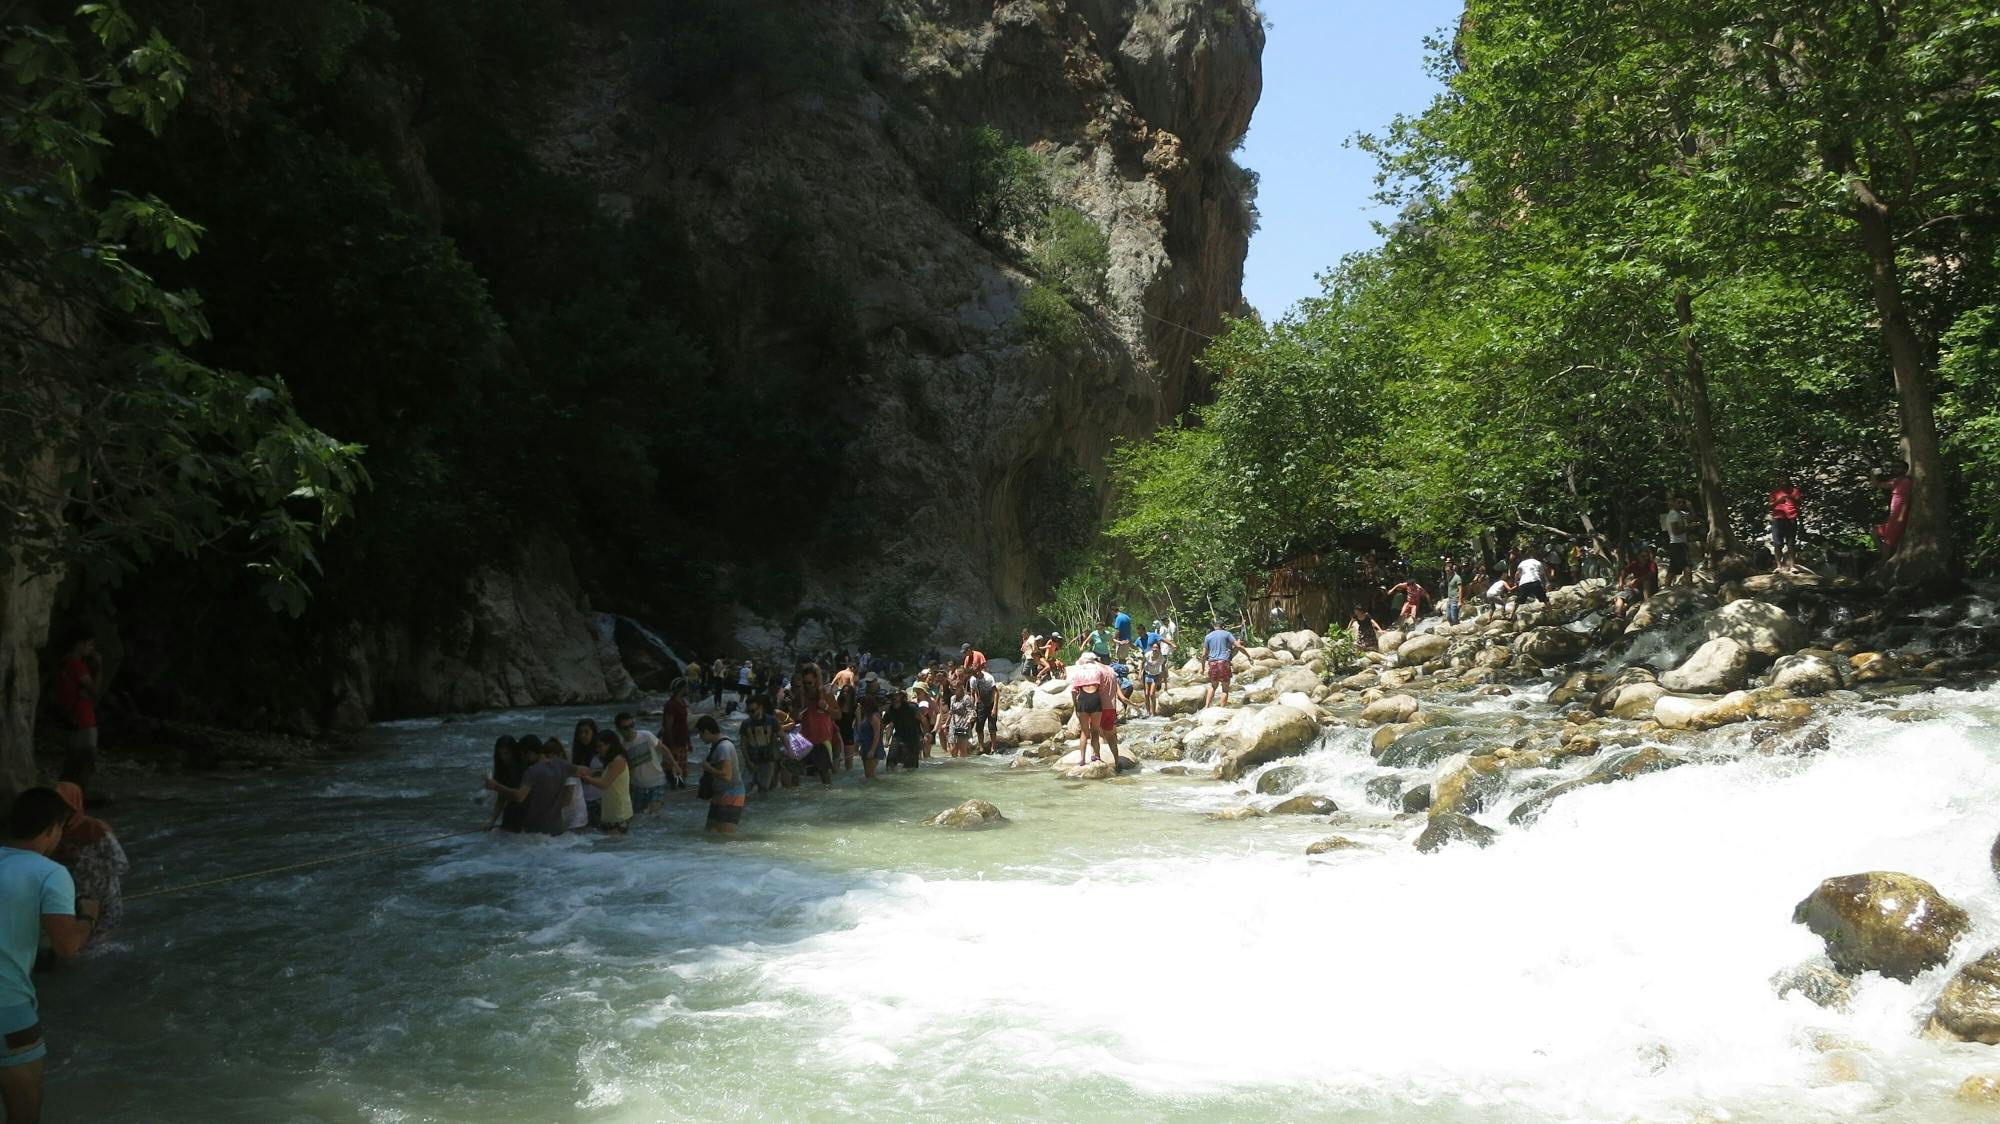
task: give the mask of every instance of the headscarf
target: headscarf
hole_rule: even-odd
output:
[[[56,787],[58,792],[70,806],[73,811],[64,826],[61,849],[65,851],[79,851],[102,840],[110,834],[110,827],[104,821],[85,815],[83,811],[83,794],[81,788],[73,782],[60,782]]]

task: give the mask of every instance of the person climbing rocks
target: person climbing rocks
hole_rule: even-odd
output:
[[[1364,652],[1375,652],[1379,646],[1379,626],[1370,614],[1366,606],[1358,604],[1353,607],[1349,624],[1349,631],[1358,650]]]
[[[1133,619],[1125,609],[1121,607],[1116,610],[1112,623],[1113,640],[1115,648],[1113,655],[1115,662],[1125,662],[1134,640]]]
[[[1532,600],[1547,605],[1549,601],[1545,579],[1545,566],[1532,549],[1522,555],[1515,567],[1516,580],[1513,589],[1517,605],[1522,605]]]
[[[1911,483],[1906,462],[1899,461],[1890,469],[1875,476],[1873,486],[1889,491],[1889,509],[1886,521],[1874,528],[1874,536],[1880,549],[1880,557],[1885,560],[1894,554],[1904,534],[1907,525]]]
[[[1406,575],[1402,581],[1384,590],[1385,595],[1392,599],[1400,592],[1404,599],[1398,612],[1399,623],[1406,626],[1413,626],[1417,621],[1423,605],[1429,599],[1429,594],[1413,575]]]
[[[1769,532],[1775,573],[1790,573],[1794,569],[1798,539],[1797,526],[1801,510],[1802,494],[1793,477],[1788,474],[1779,477],[1777,484],[1770,493],[1770,509]]]
[[[59,793],[43,786],[23,790],[10,805],[0,846],[0,1036],[4,1036],[4,1052],[0,1052],[0,1102],[8,1122],[36,1122],[40,1118],[46,1048],[32,975],[41,941],[45,936],[59,960],[73,958],[88,944],[100,920],[98,900],[78,895],[71,873],[48,856],[59,847],[73,810]]]
[[[1078,661],[1068,672],[1067,679],[1073,706],[1079,725],[1078,762],[1084,764],[1099,760],[1105,739],[1103,718],[1114,713],[1118,688],[1116,679],[1093,651],[1086,651],[1079,656]],[[1114,741],[1111,759],[1115,766],[1116,758]]]
[[[711,793],[704,831],[727,837],[734,836],[741,821],[746,801],[743,771],[735,744],[721,734],[720,725],[712,715],[704,715],[697,720],[695,730],[707,746],[702,765],[703,774],[710,780]]]
[[[1621,569],[1613,604],[1613,616],[1623,620],[1637,604],[1649,598],[1657,591],[1659,580],[1658,568],[1650,546],[1641,542],[1632,559]]]
[[[972,644],[966,643],[961,646],[961,657],[960,666],[967,671],[984,671],[988,659],[984,653],[974,648]]]
[[[1233,670],[1231,661],[1235,652],[1247,652],[1246,648],[1231,632],[1224,628],[1220,620],[1214,620],[1212,629],[1206,636],[1203,643],[1206,665],[1208,687],[1204,699],[1204,707],[1212,705],[1219,688],[1221,699],[1220,705],[1227,706]]]
[[[1494,616],[1504,615],[1511,620],[1511,613],[1508,608],[1514,587],[1503,574],[1486,586],[1482,597],[1483,603],[1490,614]]]

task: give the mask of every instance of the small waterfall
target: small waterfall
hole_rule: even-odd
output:
[[[627,627],[644,642],[645,646],[666,660],[672,668],[679,670],[685,668],[687,661],[680,657],[662,637],[643,623],[631,617],[607,612],[606,616]]]

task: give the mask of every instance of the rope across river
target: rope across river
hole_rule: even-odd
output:
[[[322,858],[219,877],[185,884],[124,895],[124,900],[128,902],[146,898],[186,892],[250,879],[284,873],[391,852],[464,836],[486,834],[488,829],[482,827],[366,849]]]

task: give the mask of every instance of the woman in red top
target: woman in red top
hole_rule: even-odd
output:
[[[664,704],[660,739],[667,749],[665,765],[669,788],[683,788],[686,784],[686,773],[691,741],[688,700],[690,684],[687,679],[676,680],[672,688],[669,700]]]
[[[1887,521],[1874,529],[1884,560],[1894,554],[1906,527],[1911,486],[1907,464],[1899,461],[1890,472],[1877,478],[1874,482],[1876,487],[1890,490],[1890,505]]]
[[[808,663],[801,666],[797,674],[793,693],[796,707],[793,713],[799,733],[813,746],[804,759],[804,766],[818,777],[823,787],[831,786],[835,757],[845,753],[845,745],[838,727],[838,705],[832,692],[823,685],[821,668],[816,664]]]
[[[1779,484],[1770,492],[1770,538],[1775,572],[1788,573],[1794,569],[1796,561],[1797,525],[1801,507],[1801,492],[1793,478],[1788,475],[1780,477]]]

